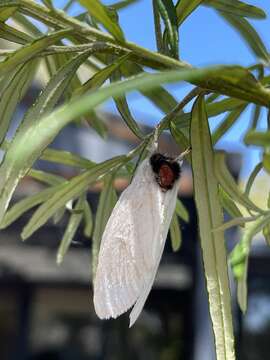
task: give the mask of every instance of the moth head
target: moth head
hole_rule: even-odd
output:
[[[172,189],[175,183],[180,177],[181,171],[181,167],[183,160],[184,156],[186,156],[190,152],[190,148],[176,158],[173,158],[162,154],[157,152],[153,154],[150,158],[150,164],[156,180],[159,186],[161,187],[162,191],[166,191]]]

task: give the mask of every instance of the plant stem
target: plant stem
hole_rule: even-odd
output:
[[[64,11],[56,9],[52,10],[48,9],[32,0],[11,0],[4,3],[5,7],[9,4],[12,6],[19,6],[25,13],[38,19],[48,25],[57,29],[61,28],[70,27],[74,28],[74,33],[86,37],[86,41],[89,42],[89,37],[107,42],[121,46],[124,52],[132,51],[137,58],[146,63],[146,65],[157,69],[162,68],[188,68],[192,67],[188,63],[176,60],[165,55],[153,52],[132,42],[128,42],[120,43],[109,34],[101,31],[68,15]]]

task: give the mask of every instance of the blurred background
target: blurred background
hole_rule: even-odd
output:
[[[196,213],[193,198],[191,170],[184,165],[179,196],[189,212],[189,222],[181,222],[182,244],[180,251],[173,254],[169,238],[155,284],[141,316],[132,328],[128,330],[128,314],[112,321],[100,321],[95,314],[92,301],[91,270],[91,240],[84,237],[82,229],[78,232],[61,266],[56,266],[56,250],[63,235],[67,220],[66,216],[56,225],[52,220],[23,244],[20,238],[21,229],[31,216],[30,212],[0,234],[0,360],[79,360],[94,359],[119,360],[123,359],[146,360],[210,360],[215,358],[200,253],[198,242]],[[259,234],[251,255],[248,280],[249,302],[247,313],[243,318],[234,299],[233,303],[238,359],[245,360],[266,360],[270,353],[270,282],[270,252]],[[255,63],[255,59],[238,35],[209,8],[199,7],[184,24],[180,40],[182,58],[196,66],[214,65],[219,63],[249,65]],[[53,148],[68,150],[95,161],[100,162],[113,156],[126,153],[137,145],[136,139],[118,116],[113,102],[107,102],[98,112],[108,130],[107,136],[104,140],[92,130],[70,125],[61,132],[53,144]],[[243,184],[260,155],[256,148],[243,148],[240,129],[248,127],[252,110],[248,108],[237,123],[216,146],[227,151],[227,162],[233,176]],[[153,50],[155,46],[151,4],[150,0],[142,0],[120,12],[120,22],[128,39]],[[152,105],[138,95],[134,94],[127,97],[134,116],[147,133],[164,116]],[[33,101],[46,81],[46,74],[41,74],[18,108],[10,134],[11,137],[24,112]],[[42,185],[26,176],[17,190],[14,202],[42,189]],[[70,168],[39,161],[35,168],[70,177],[74,174]],[[168,133],[161,137],[161,149],[172,156],[180,152]],[[96,211],[100,190],[99,186],[89,189],[88,198],[92,211]],[[256,27],[265,41],[269,35],[270,18],[256,22]],[[188,90],[188,86],[167,86],[177,99],[181,99]],[[230,250],[239,238],[237,230],[227,231],[227,243]],[[115,184],[118,194],[128,185],[124,179]],[[262,6],[269,16],[269,7],[265,7],[263,1],[249,1],[254,5]],[[263,172],[261,176],[262,189],[270,188]],[[211,128],[215,129],[222,118],[211,118]],[[265,192],[252,194],[260,201],[265,201]],[[81,13],[79,6],[71,6],[70,11],[73,15]],[[261,114],[261,128],[265,126],[265,114]],[[61,8],[66,2],[59,0],[54,3]],[[143,12],[142,26],[136,26]],[[9,45],[0,40],[4,49]],[[232,291],[234,295],[234,286],[232,278]],[[207,52],[202,51],[207,45]]]

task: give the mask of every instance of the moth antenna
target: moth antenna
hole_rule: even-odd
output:
[[[189,148],[188,148],[177,157],[176,156],[175,161],[182,161],[186,155],[188,155],[191,151],[192,150],[190,146]]]

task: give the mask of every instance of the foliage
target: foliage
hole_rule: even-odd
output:
[[[242,225],[242,240],[237,244],[230,257],[230,262],[238,284],[238,298],[241,309],[245,311],[246,305],[248,257],[252,238],[262,230],[268,242],[270,210],[258,207],[249,197],[251,187],[256,185],[256,175],[263,168],[270,173],[270,130],[257,131],[260,114],[262,107],[270,108],[270,77],[263,74],[269,63],[269,52],[249,19],[263,19],[267,16],[262,9],[237,0],[180,0],[175,3],[171,0],[153,0],[153,13],[155,25],[157,52],[153,52],[126,40],[118,21],[118,11],[131,4],[136,7],[136,0],[124,0],[105,7],[99,0],[79,0],[82,14],[76,17],[69,16],[69,8],[75,1],[68,1],[63,11],[56,8],[52,0],[45,0],[41,3],[33,0],[1,0],[0,5],[0,37],[16,45],[12,50],[1,49],[0,54],[0,145],[4,155],[0,168],[0,227],[4,229],[30,208],[38,207],[22,232],[22,238],[26,239],[50,219],[59,217],[71,201],[75,203],[57,255],[57,261],[61,262],[80,224],[84,223],[84,234],[89,237],[93,234],[93,258],[95,263],[102,231],[116,200],[116,194],[113,188],[113,180],[119,176],[131,177],[135,167],[130,165],[135,157],[142,159],[147,145],[156,132],[145,134],[131,113],[125,94],[136,89],[166,114],[157,127],[158,135],[167,129],[182,149],[192,144],[191,161],[202,251],[218,360],[235,358],[229,287],[227,272],[227,258],[223,233],[229,226]],[[179,48],[179,30],[186,19],[199,6],[211,7],[237,31],[257,58],[258,63],[248,68],[240,66],[218,66],[198,69],[180,59]],[[121,117],[140,142],[139,146],[128,154],[110,159],[98,164],[65,151],[56,150],[48,147],[63,128],[75,120],[78,126],[84,126],[85,118],[101,137],[106,135],[106,128],[95,112],[97,106],[112,96]],[[264,152],[262,158],[250,175],[245,192],[241,191],[226,167],[225,154],[214,151],[213,146],[237,121],[247,106],[253,107],[253,122],[244,137],[245,144],[260,146]],[[34,103],[25,114],[12,140],[8,143],[6,136],[16,107],[30,86],[40,66],[47,68],[50,79]],[[12,196],[21,179],[28,175],[48,185],[39,193],[28,197],[9,207]],[[69,179],[31,169],[38,159],[65,164],[79,170],[76,176]],[[170,230],[173,250],[177,250],[181,244],[181,231],[178,225],[177,216],[188,222],[188,214],[182,203],[178,201]],[[95,221],[86,197],[89,186],[98,182],[105,182]],[[162,85],[166,83],[186,81],[193,85],[192,91],[179,103]],[[209,129],[210,118],[225,113],[224,121],[212,134]],[[83,65],[90,78],[83,84],[78,75],[78,69]],[[233,217],[228,223],[223,224],[223,209]],[[196,98],[191,113],[185,107]],[[250,215],[243,217],[243,211]],[[104,84],[110,78],[110,84]]]

